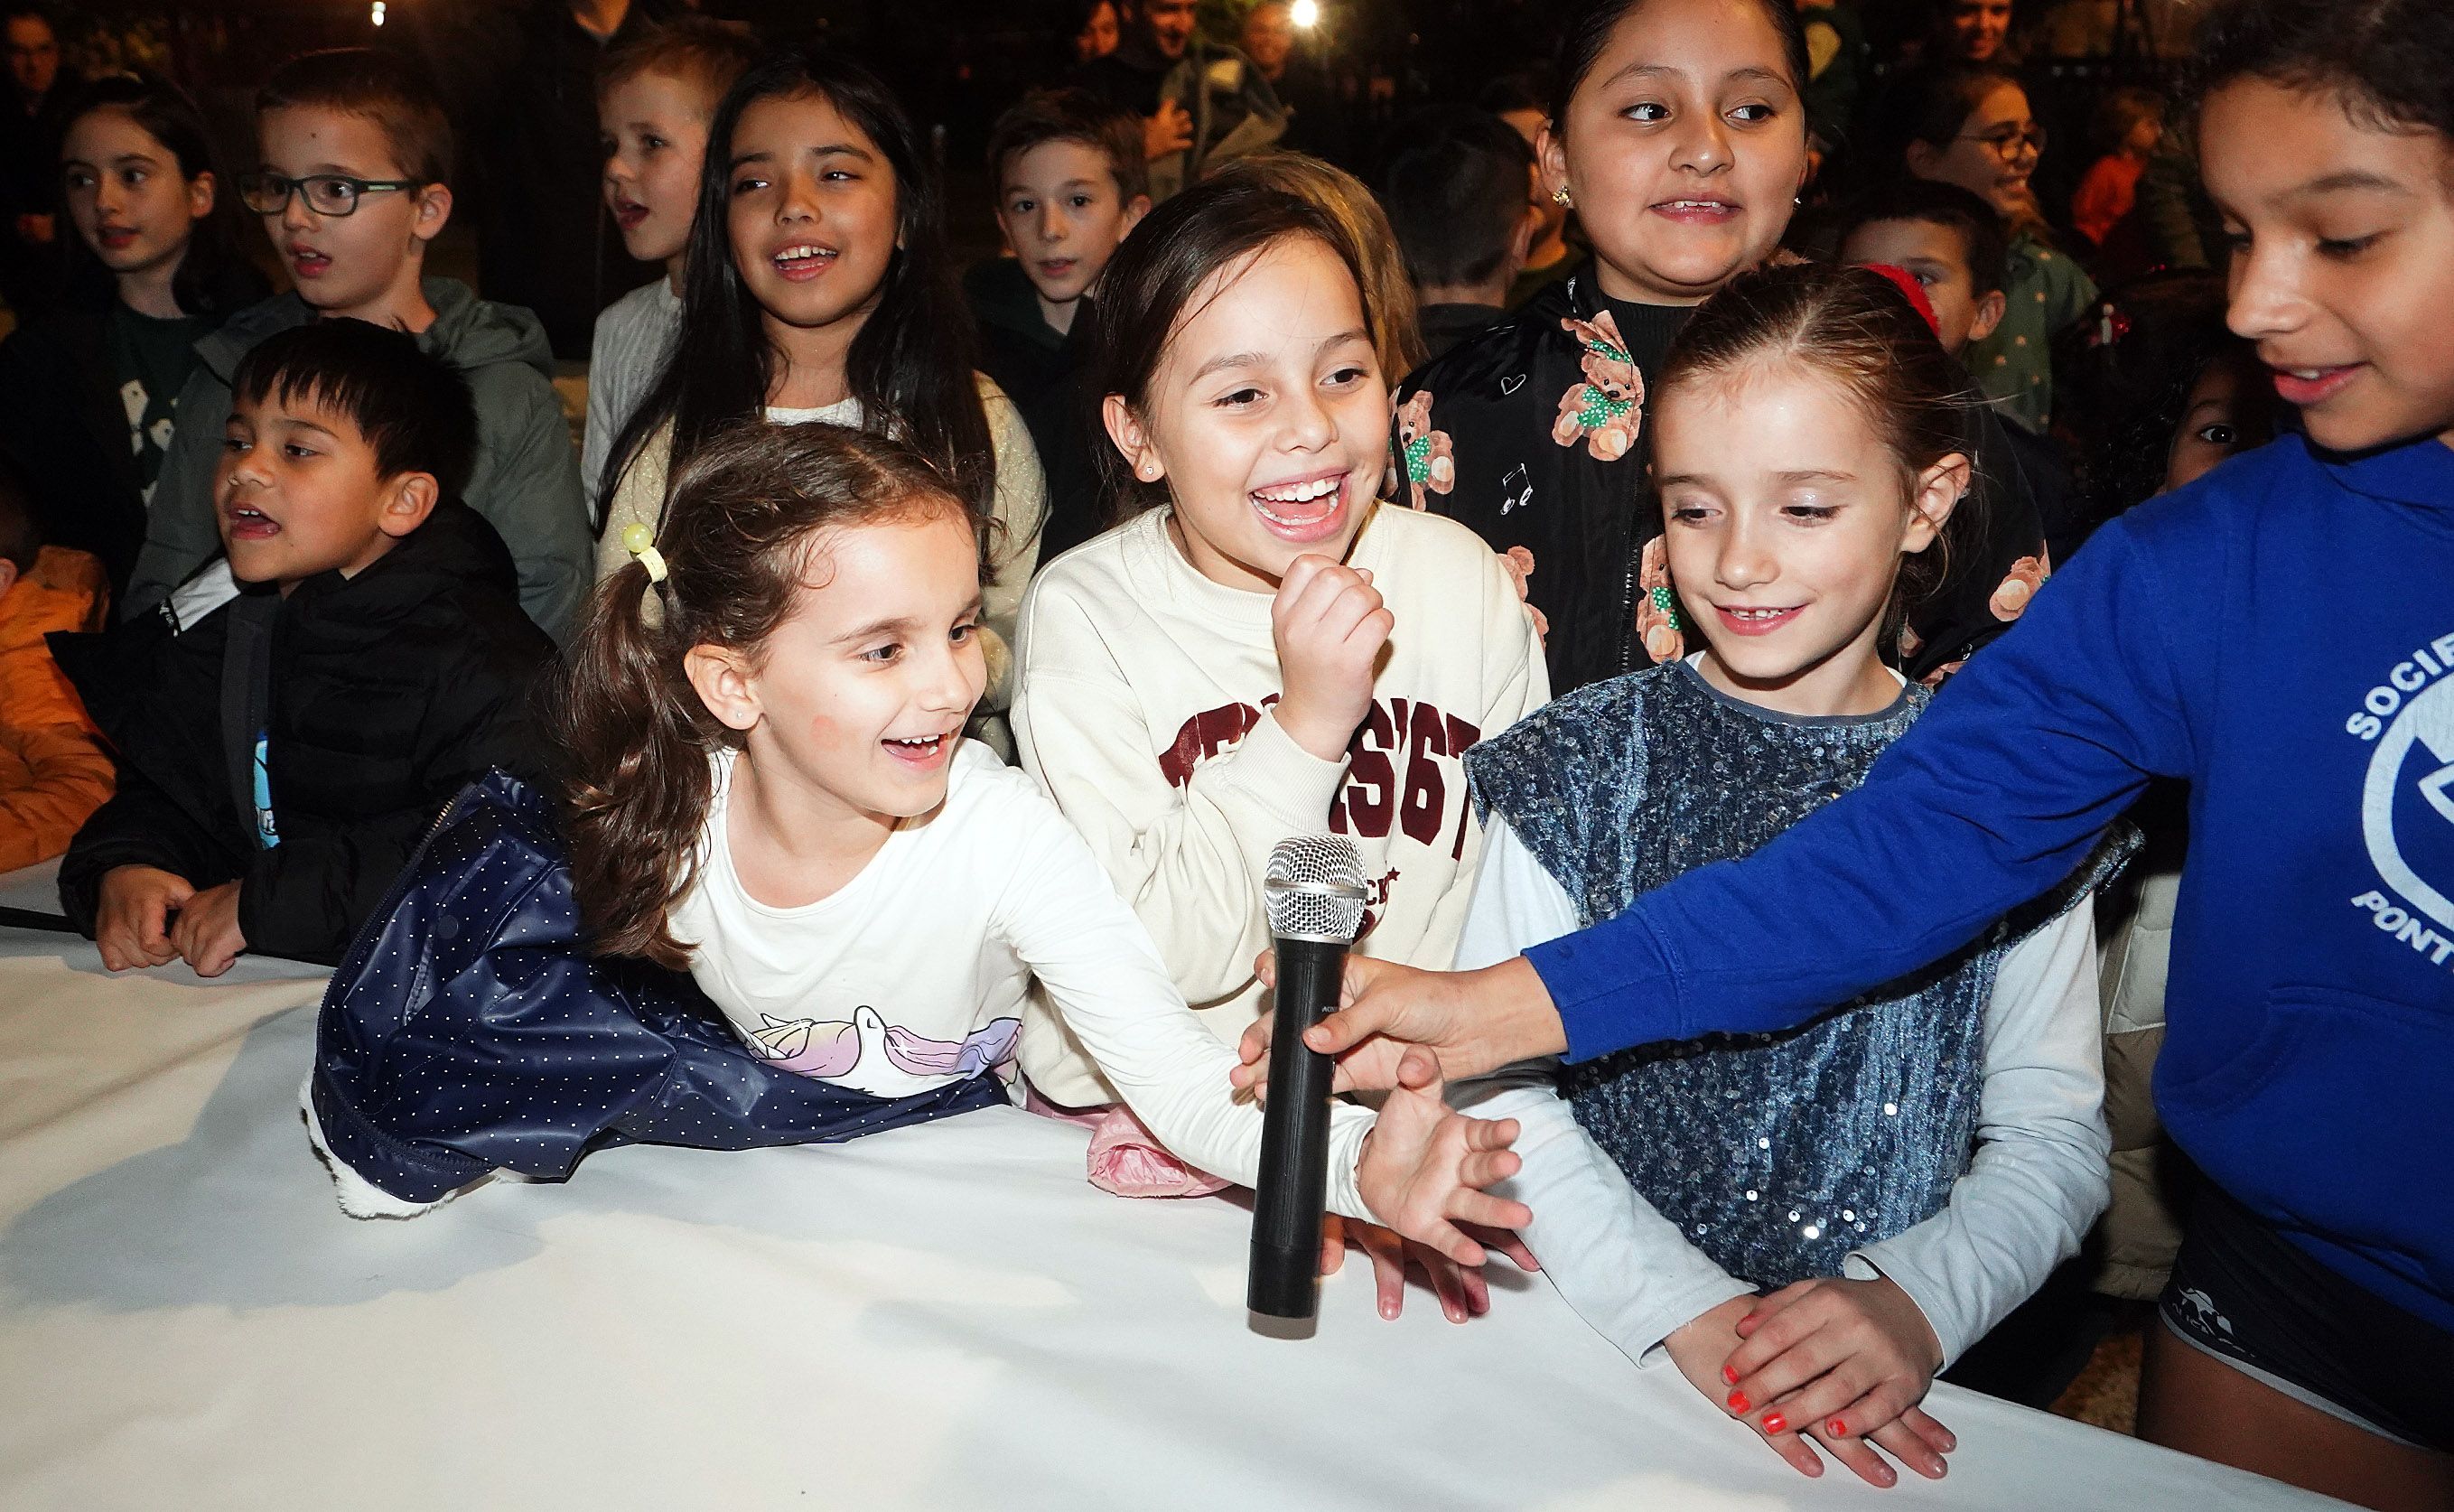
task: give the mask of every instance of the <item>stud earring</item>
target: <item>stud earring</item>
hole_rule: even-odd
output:
[[[1551,195],[1553,202],[1560,207],[1573,209],[1574,203],[1570,192],[1564,188],[1554,190]]]

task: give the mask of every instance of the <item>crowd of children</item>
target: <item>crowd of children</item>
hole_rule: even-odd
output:
[[[113,971],[268,954],[338,965],[302,1105],[349,1213],[408,1218],[497,1175],[566,1179],[589,1150],[636,1138],[723,1147],[845,1138],[1009,1099],[1092,1128],[1092,1179],[1127,1196],[1198,1195],[1256,1175],[1262,1116],[1248,1097],[1272,975],[1260,884],[1279,840],[1324,832],[1354,841],[1369,894],[1349,1010],[1318,1042],[1386,1100],[1337,1110],[1330,1197],[1393,1315],[1417,1266],[1457,1320],[1485,1309],[1493,1252],[1533,1267],[1639,1365],[1662,1361],[1800,1472],[1941,1476],[1957,1442],[1919,1403],[2089,1239],[2150,1206],[2187,1240],[2109,1245],[2122,1295],[2162,1296],[2142,1427],[2157,1440],[2386,1508],[2454,1501],[2454,1243],[2429,1177],[2454,1051],[2453,672],[2454,376],[2430,326],[2454,265],[2453,30],[2433,0],[2234,0],[2206,25],[2192,120],[2142,91],[2109,95],[2068,217],[2040,207],[2040,128],[1997,0],[1940,5],[1912,67],[1874,71],[1845,2],[1579,0],[1552,67],[1406,120],[1368,179],[1305,153],[1304,81],[1263,14],[1253,58],[1200,38],[1190,0],[1091,9],[1077,85],[1028,92],[991,128],[985,164],[1005,254],[959,270],[931,134],[863,65],[689,14],[624,31],[596,71],[605,214],[650,279],[598,314],[576,446],[537,317],[426,272],[453,209],[454,129],[423,69],[380,49],[286,60],[257,93],[251,166],[226,174],[179,89],[114,75],[64,106],[57,152],[70,294],[0,343],[0,871],[56,857],[62,904]],[[2140,224],[2177,139],[2191,143],[2230,245],[2231,276],[2162,266]],[[451,958],[450,984],[409,1009],[403,956]],[[642,1066],[739,1090],[650,1104]],[[270,296],[234,224],[256,218],[290,287]],[[2151,1180],[2158,1114],[2203,1177]]]

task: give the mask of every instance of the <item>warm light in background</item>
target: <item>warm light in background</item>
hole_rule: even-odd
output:
[[[372,25],[378,27],[384,26],[386,19],[386,0],[372,0],[370,18]]]
[[[1319,8],[1318,0],[1292,0],[1289,15],[1294,26],[1308,30],[1318,24],[1319,17]]]

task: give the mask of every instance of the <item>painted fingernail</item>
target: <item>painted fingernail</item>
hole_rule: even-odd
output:
[[[1742,1415],[1751,1409],[1751,1401],[1743,1392],[1732,1392],[1727,1399],[1727,1406],[1732,1413]]]
[[[1763,1431],[1768,1434],[1777,1435],[1785,1431],[1787,1426],[1786,1420],[1781,1414],[1776,1412],[1767,1415],[1762,1421]]]
[[[1830,1421],[1827,1426],[1830,1433],[1836,1437],[1845,1437],[1847,1432],[1846,1424],[1842,1419],[1835,1418]]]
[[[1735,1385],[1740,1378],[1735,1367],[1725,1364],[1722,1368],[1721,1373],[1726,1383]]]

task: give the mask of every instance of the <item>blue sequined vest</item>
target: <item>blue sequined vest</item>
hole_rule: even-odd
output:
[[[1767,1287],[1840,1273],[1848,1251],[1898,1234],[1941,1210],[1970,1159],[1982,1086],[1983,1016],[2004,943],[1999,929],[1966,951],[1792,1032],[1640,1047],[1564,1069],[1562,1086],[1579,1121],[1648,1201],[1725,1271]],[[1616,916],[1637,897],[1701,864],[1747,855],[1860,782],[1876,757],[1913,722],[1931,696],[1913,685],[1887,711],[1865,716],[1797,719],[1725,697],[1685,663],[1672,663],[1579,689],[1472,750],[1465,763],[1480,809],[1498,813],[1573,900],[1583,924]]]

